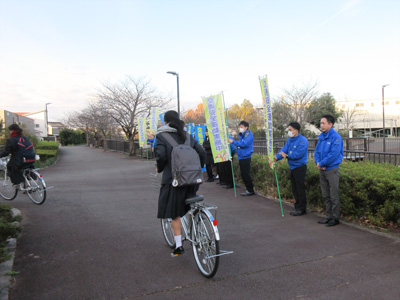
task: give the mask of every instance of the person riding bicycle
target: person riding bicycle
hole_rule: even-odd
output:
[[[162,135],[161,133],[169,133],[178,144],[184,144],[187,137],[184,127],[185,123],[179,119],[178,112],[170,110],[165,113],[164,119],[166,124],[157,130],[155,151],[156,155],[157,171],[159,173],[163,172],[158,203],[158,212],[157,217],[162,219],[171,218],[175,242],[175,249],[172,253],[172,256],[177,256],[183,254],[184,250],[182,246],[181,227],[181,223],[180,218],[184,216],[190,208],[185,206],[185,199],[195,195],[199,185],[192,185],[177,187],[172,187],[173,178],[171,168],[171,154],[173,148]],[[201,167],[205,166],[204,165],[206,153],[202,146],[190,135],[190,145],[199,155]]]
[[[9,176],[12,183],[16,186],[24,181],[23,172],[23,168],[19,162],[22,158],[18,156],[19,148],[18,142],[21,137],[25,140],[30,141],[27,137],[22,135],[23,129],[17,124],[11,124],[8,128],[11,132],[11,137],[7,139],[6,144],[3,150],[0,154],[0,157],[4,157],[11,154],[11,157],[7,165],[7,171]]]

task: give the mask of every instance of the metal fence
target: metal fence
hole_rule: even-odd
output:
[[[344,146],[344,159],[352,161],[369,161],[381,163],[390,163],[396,165],[400,165],[400,138],[343,138]],[[260,154],[267,154],[266,140],[254,140],[254,152]],[[313,157],[315,148],[318,141],[318,139],[308,139],[309,143],[309,148],[308,153],[309,157]],[[274,139],[274,153],[277,153],[283,146],[287,140],[285,139]]]
[[[124,140],[100,140],[99,143],[99,147],[104,148],[104,143],[106,143],[107,147],[108,150],[120,152],[125,153],[129,153],[129,142]],[[139,145],[139,141],[134,141],[136,152],[136,156],[146,158],[147,156],[151,159],[154,155],[154,154],[150,145],[147,146],[147,148],[140,148]]]
[[[344,138],[344,159],[351,161],[370,161],[380,163],[390,163],[396,165],[400,165],[400,138]],[[103,148],[105,141],[107,144],[107,149],[124,153],[129,153],[129,142],[122,140],[101,140],[99,144]],[[136,156],[146,158],[146,157],[153,158],[154,154],[149,144],[146,148],[139,148],[139,141],[134,141],[136,150]],[[254,153],[265,155],[267,154],[266,140],[255,140],[253,145],[254,149]],[[274,153],[277,153],[283,146],[288,139],[274,139]],[[309,143],[309,148],[308,153],[309,157],[313,157],[315,148],[318,141],[318,139],[308,139]],[[383,149],[392,150],[384,152]]]

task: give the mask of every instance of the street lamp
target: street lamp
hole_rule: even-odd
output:
[[[179,74],[177,72],[169,71],[166,73],[169,74],[173,75],[177,77],[177,109],[178,115],[180,118],[180,108],[179,91]]]
[[[385,122],[384,107],[385,106],[384,99],[384,88],[387,86],[389,86],[389,84],[385,84],[387,85],[382,85],[382,106],[383,122],[383,134],[385,134]]]
[[[48,137],[48,110],[47,106],[53,103],[47,103],[45,104],[46,108],[46,137]]]

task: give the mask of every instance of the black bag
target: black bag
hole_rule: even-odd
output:
[[[16,154],[16,162],[17,166],[21,167],[28,166],[34,163],[36,159],[36,155],[33,148],[33,144],[31,143],[27,137],[23,136],[21,137],[14,137],[17,141],[18,148],[18,152]]]
[[[203,183],[203,177],[200,159],[198,153],[190,145],[190,135],[186,133],[187,136],[184,144],[178,144],[172,136],[168,133],[161,133],[161,134],[173,148],[171,155],[171,169],[173,178],[172,187],[178,187],[190,185],[197,185]]]

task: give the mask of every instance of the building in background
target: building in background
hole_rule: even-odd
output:
[[[35,121],[31,118],[24,116],[25,113],[15,113],[5,110],[0,110],[0,120],[2,120],[3,128],[6,128],[12,124],[16,123],[17,124],[24,128],[25,132],[26,132],[33,135],[36,134],[35,131]]]
[[[341,119],[338,123],[339,129],[352,130],[360,131],[364,137],[379,136],[400,136],[400,98],[387,98],[384,105],[385,129],[383,132],[383,110],[382,99],[354,100],[342,100],[336,101],[337,108],[343,111],[343,115]]]
[[[59,134],[61,130],[65,128],[65,126],[60,122],[48,122],[48,136],[49,140],[59,141]]]

